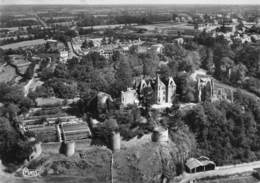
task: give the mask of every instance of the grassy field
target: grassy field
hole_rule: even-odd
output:
[[[135,27],[138,28],[143,28],[149,30],[155,30],[156,28],[163,29],[169,29],[184,30],[193,30],[194,28],[195,27],[186,23],[160,23],[158,24],[143,25],[139,25]]]
[[[1,46],[0,47],[0,48],[5,49],[16,49],[21,47],[32,46],[43,44],[47,43],[46,42],[46,40],[42,39],[35,39],[37,40],[24,41],[16,43],[9,44]]]

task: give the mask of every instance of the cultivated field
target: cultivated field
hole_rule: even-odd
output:
[[[8,82],[14,79],[17,75],[14,68],[8,65],[1,65],[0,68],[0,82]]]

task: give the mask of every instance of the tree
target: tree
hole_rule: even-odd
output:
[[[114,131],[118,131],[119,130],[119,126],[116,120],[112,118],[111,118],[107,120],[106,119],[105,124],[106,128],[111,132]]]
[[[169,61],[167,65],[168,65],[170,75],[174,77],[176,76],[179,70],[179,62],[178,62],[174,59],[169,59]]]
[[[159,69],[158,73],[162,79],[169,79],[167,78],[171,76],[169,67],[166,65],[161,65],[161,67]]]
[[[260,66],[259,68],[260,62],[260,50],[259,46],[250,45],[246,45],[236,56],[236,59],[237,63],[241,63],[245,65],[247,68],[249,72],[247,73],[251,76],[258,77],[260,80]]]
[[[108,81],[106,77],[102,72],[103,71],[95,70],[92,73],[91,71],[90,77],[91,75],[89,84],[90,88],[95,89],[97,91],[101,91],[105,92],[109,91],[110,87],[109,89],[110,84],[111,84],[113,83],[108,83]]]
[[[41,80],[46,81],[44,80],[48,80],[48,79],[53,77],[53,72],[51,68],[44,68],[44,70],[43,68],[39,74],[39,78],[40,76]]]
[[[245,79],[247,71],[248,71],[246,66],[240,63],[240,64],[237,65],[232,68],[231,78],[231,82],[232,81],[236,83],[241,84]]]
[[[215,71],[215,76],[219,79],[223,81],[226,81],[230,79],[231,74],[231,70],[234,64],[234,61],[228,57],[222,57],[220,60],[215,63],[216,68]]]
[[[0,102],[6,104],[14,104],[21,108],[23,107],[28,108],[32,105],[32,101],[24,96],[23,92],[21,87],[17,86],[12,86],[8,84],[4,83],[0,83]]]
[[[34,63],[30,64],[30,65],[27,69],[24,75],[25,78],[27,79],[31,79],[33,76],[34,75],[35,63]]]
[[[131,86],[133,80],[132,75],[132,70],[128,62],[123,58],[124,59],[121,59],[119,66],[116,71],[115,76],[116,81],[115,82],[115,86],[117,90],[117,94],[119,95],[119,92],[126,89]]]
[[[177,44],[167,44],[165,45],[164,46],[164,54],[168,57],[174,57],[176,61],[177,60],[182,60],[180,59],[186,55],[186,50],[181,46]]]
[[[186,49],[192,51],[193,51],[197,50],[199,46],[198,45],[196,42],[190,40],[186,42],[184,46],[185,48]]]
[[[120,53],[117,49],[115,52],[114,50],[112,57],[112,61],[115,62],[119,61],[120,57]]]
[[[4,163],[13,163],[18,164],[23,163],[24,160],[29,157],[29,155],[32,151],[28,143],[24,142],[16,131],[14,127],[11,125],[9,120],[3,117],[0,117],[0,157]]]
[[[260,148],[255,146],[255,137],[257,134],[256,121],[254,117],[251,112],[247,111],[242,112],[241,106],[237,104],[233,104],[223,101],[214,103],[210,102],[206,102],[201,105],[199,105],[194,108],[186,113],[183,118],[185,122],[196,135],[196,137],[200,153],[202,153],[212,158],[219,165],[233,162],[253,160],[256,159],[255,152],[252,151],[252,148]]]
[[[92,52],[88,54],[84,57],[83,58],[83,62],[84,64],[89,63],[91,66],[92,64],[94,68],[103,68],[107,66],[107,62],[106,59],[97,52]]]
[[[94,47],[94,43],[91,39],[88,43],[88,47],[90,48]]]
[[[213,56],[213,50],[210,48],[206,48],[206,56],[202,58],[202,60],[201,67],[206,70],[210,72],[211,73],[213,73],[214,69],[215,65],[214,67]]]
[[[134,45],[132,45],[129,49],[130,54],[136,54],[138,50],[138,46]]]
[[[192,51],[192,52],[190,51],[182,60],[179,64],[179,68],[181,71],[192,72],[199,68],[200,66],[200,56],[198,52],[196,51]]]
[[[155,96],[152,88],[151,87],[147,87],[143,89],[141,95],[139,96],[141,96],[140,100],[143,107],[144,105],[146,113],[147,114],[150,110],[151,105],[155,103]]]
[[[64,64],[58,64],[55,69],[54,74],[55,77],[60,78],[65,78],[63,79],[67,78],[66,79],[70,76],[69,73],[69,72],[66,65]]]
[[[74,82],[69,81],[67,80],[63,80],[55,78],[53,79],[47,80],[49,81],[45,83],[44,86],[48,88],[52,88],[56,97],[63,98],[67,99],[76,97],[78,93],[77,88],[77,84]]]
[[[139,58],[142,60],[143,64],[143,75],[148,76],[155,76],[159,61],[159,59],[158,55],[151,53],[147,53],[149,54],[143,54],[139,55]]]
[[[176,92],[179,96],[179,99],[184,102],[194,102],[195,100],[195,89],[194,82],[193,84],[191,80],[190,82],[188,75],[186,74],[179,74],[176,78],[176,86],[177,84]]]
[[[77,57],[73,57],[73,58],[67,60],[67,68],[70,68],[71,69],[75,66],[79,64],[79,59]]]

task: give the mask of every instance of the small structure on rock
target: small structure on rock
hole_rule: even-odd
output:
[[[153,131],[152,137],[151,137],[153,142],[157,142],[161,143],[168,142],[169,138],[168,133],[168,129],[165,129],[161,127],[155,127]]]

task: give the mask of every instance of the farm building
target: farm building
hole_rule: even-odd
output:
[[[209,160],[209,158],[202,156],[201,157],[197,159],[195,158],[191,158],[187,160],[185,164],[186,170],[187,172],[192,173],[200,172],[205,171],[214,170],[216,165],[215,164],[214,162]]]

